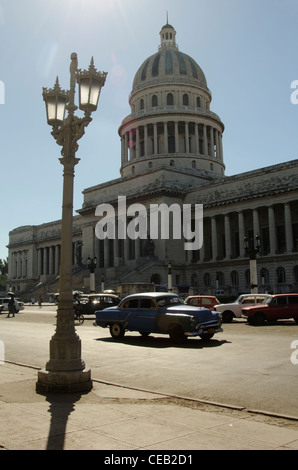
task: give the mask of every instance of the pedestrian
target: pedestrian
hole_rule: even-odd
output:
[[[43,299],[40,295],[38,303],[40,308],[41,308]]]
[[[10,298],[8,304],[8,313],[7,318],[10,318],[11,313],[14,318],[15,316],[15,302],[14,297],[11,293],[10,296]]]

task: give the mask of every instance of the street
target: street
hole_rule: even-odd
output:
[[[175,345],[171,343],[168,336],[154,334],[145,339],[136,332],[127,332],[119,343],[111,338],[109,330],[93,326],[94,316],[85,316],[85,323],[76,328],[82,343],[82,357],[86,364],[86,368],[91,369],[93,379],[139,389],[180,396],[290,416],[298,417],[297,389],[298,365],[291,359],[293,355],[292,342],[298,340],[298,326],[292,321],[281,321],[274,325],[255,327],[248,325],[245,320],[238,319],[229,324],[223,324],[223,332],[216,335],[209,342],[196,338],[189,338],[184,345]],[[44,306],[40,308],[36,306],[28,306],[14,318],[6,318],[6,313],[0,314],[0,340],[4,344],[5,360],[44,368],[49,356],[49,341],[55,330],[55,306]]]

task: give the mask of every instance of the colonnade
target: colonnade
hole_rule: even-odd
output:
[[[290,253],[298,251],[298,201],[292,201],[275,205],[256,207],[252,209],[246,208],[235,212],[210,214],[210,209],[204,209],[203,227],[204,231],[204,238],[202,247],[196,251],[185,251],[185,262],[214,262],[219,260],[226,261],[233,259],[247,257],[244,246],[244,237],[254,240],[257,234],[261,239],[261,256],[273,256],[285,253]],[[100,267],[116,267],[120,265],[126,265],[131,260],[138,260],[147,253],[146,240],[131,240],[127,237],[123,240],[105,238],[104,240],[99,240],[94,237],[95,252]],[[176,245],[177,250],[179,241],[171,239],[171,233],[170,238],[166,243],[168,247]],[[156,249],[160,241],[155,240]]]
[[[162,154],[180,153],[208,156],[223,161],[222,134],[218,128],[203,123],[190,121],[176,121],[154,122],[133,127],[125,131],[121,137],[121,160],[123,165],[130,161],[146,156]]]
[[[297,201],[275,204],[273,205],[260,207],[215,215],[208,217],[208,210],[206,209],[204,220],[204,242],[202,247],[197,254],[193,253],[193,257],[195,261],[208,261],[227,260],[237,258],[242,258],[246,256],[243,242],[245,237],[253,241],[258,234],[261,239],[261,254],[267,256],[273,256],[284,253],[291,253],[298,250],[298,229],[297,208]]]
[[[52,245],[44,247],[40,247],[37,251],[37,275],[52,275],[59,274],[60,262],[60,250],[61,246],[60,245]]]

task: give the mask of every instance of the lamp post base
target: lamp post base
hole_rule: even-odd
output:
[[[92,389],[91,370],[75,371],[53,371],[39,370],[38,373],[38,380],[36,383],[36,392],[43,394],[54,392],[67,393],[87,393]]]

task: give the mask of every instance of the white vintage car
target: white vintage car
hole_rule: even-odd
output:
[[[222,319],[223,323],[228,323],[232,322],[233,318],[242,316],[242,308],[245,307],[253,306],[258,304],[262,304],[269,296],[268,294],[242,294],[232,303],[223,304],[219,304],[214,306],[214,310],[222,314]]]

